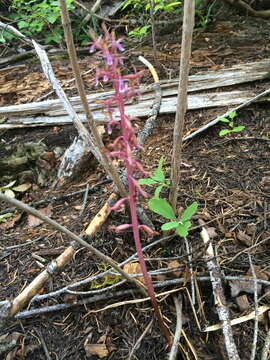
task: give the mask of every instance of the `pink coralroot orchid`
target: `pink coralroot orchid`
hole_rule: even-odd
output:
[[[154,231],[144,225],[139,225],[137,215],[136,204],[139,194],[146,198],[147,195],[134,178],[134,173],[137,171],[145,175],[142,165],[134,158],[134,152],[139,148],[135,130],[132,125],[131,120],[125,113],[125,104],[127,100],[139,93],[139,86],[140,80],[143,74],[143,70],[135,73],[136,74],[121,75],[121,68],[124,58],[120,53],[124,50],[120,40],[116,40],[115,31],[110,33],[105,25],[103,24],[104,37],[96,37],[93,31],[90,32],[93,42],[90,47],[90,51],[97,50],[97,55],[105,59],[103,68],[97,68],[95,78],[96,84],[102,79],[112,83],[115,93],[111,98],[105,100],[103,104],[109,115],[109,131],[115,126],[120,126],[121,135],[109,146],[112,150],[109,155],[118,158],[122,160],[127,171],[128,191],[129,196],[121,200],[115,204],[114,209],[119,210],[123,205],[125,201],[129,201],[131,220],[131,224],[124,224],[113,228],[118,232],[132,228],[136,248],[139,260],[147,290],[161,328],[168,342],[171,342],[171,337],[169,332],[164,323],[156,298],[151,278],[148,273],[142,250],[140,238],[140,229],[145,230],[150,236],[156,235]],[[118,108],[120,116],[120,122],[114,119],[113,105]]]

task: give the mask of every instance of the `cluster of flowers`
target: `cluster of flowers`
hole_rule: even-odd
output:
[[[134,177],[135,172],[139,173],[144,176],[147,175],[141,164],[134,156],[135,150],[140,148],[137,139],[136,132],[131,122],[135,119],[130,117],[125,114],[125,103],[132,97],[139,94],[139,84],[144,71],[140,71],[132,74],[122,75],[121,68],[124,62],[122,39],[117,40],[114,31],[109,32],[105,25],[103,25],[104,36],[97,37],[92,31],[90,34],[94,42],[90,45],[90,52],[97,52],[96,55],[104,58],[104,67],[96,69],[95,82],[97,86],[100,81],[112,83],[115,92],[113,96],[103,101],[103,106],[109,117],[108,132],[110,135],[113,127],[119,127],[122,133],[109,145],[110,151],[109,156],[115,158],[122,160],[127,171],[128,189],[128,197],[120,199],[113,207],[112,210],[120,210],[127,200],[131,208],[136,206],[136,201],[139,194],[147,198],[147,193],[143,190]],[[114,228],[118,232],[134,226],[145,231],[150,235],[154,235],[156,233],[145,225],[138,225],[137,220],[133,219],[134,215],[131,209],[132,224],[123,224]],[[118,108],[119,114],[119,119],[116,119],[114,108]]]

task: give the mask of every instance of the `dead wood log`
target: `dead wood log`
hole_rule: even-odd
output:
[[[242,0],[222,0],[225,2],[240,9],[245,11],[252,16],[256,17],[265,18],[270,18],[270,9],[262,10],[256,10],[254,9],[248,4],[244,1]]]
[[[265,79],[269,78],[270,59],[265,59],[261,61],[238,65],[229,68],[216,71],[211,71],[204,73],[199,73],[195,75],[189,76],[188,93],[198,91],[228,86]],[[17,121],[19,122],[23,113],[24,117],[32,115],[36,116],[41,114],[46,117],[55,116],[61,116],[67,114],[59,100],[49,100],[41,102],[35,102],[27,104],[0,107],[0,117],[10,119],[14,117],[18,117]],[[107,120],[101,110],[100,100],[104,100],[113,94],[112,90],[100,93],[95,93],[91,94],[87,97],[93,111],[97,111],[97,122]],[[178,91],[178,79],[167,81],[161,81],[161,88],[163,98],[176,95]],[[150,85],[142,88],[140,102],[152,100],[155,98],[154,85]],[[73,97],[69,99],[75,111],[82,112],[81,102],[79,97]],[[1,124],[0,129],[4,126],[8,124],[10,120],[5,124]]]
[[[244,91],[238,91],[220,92],[204,94],[192,95],[188,95],[188,110],[202,109],[217,107],[224,107],[242,104],[252,98],[256,95],[253,91],[248,90]],[[0,131],[5,130],[21,128],[44,126],[57,126],[69,124],[73,123],[66,115],[48,116],[41,115],[35,117],[31,116],[22,118],[14,117],[10,118],[6,123],[0,124]],[[150,109],[152,105],[152,101],[149,100],[143,101],[135,105],[126,105],[126,114],[131,116],[144,117],[148,116]],[[176,96],[171,96],[162,99],[160,110],[160,114],[174,113],[176,109]],[[102,124],[107,123],[107,117],[102,111],[94,110],[93,114],[96,122]],[[82,122],[86,122],[86,117],[82,114],[78,114],[78,115]],[[257,101],[269,101],[268,97],[261,98]],[[119,114],[117,110],[115,112],[115,119],[119,118]]]

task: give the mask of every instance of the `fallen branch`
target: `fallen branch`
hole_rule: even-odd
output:
[[[251,256],[249,253],[248,255],[250,266],[251,271],[254,281],[254,299],[255,313],[254,330],[253,341],[251,351],[251,355],[250,360],[254,360],[256,355],[257,342],[258,336],[258,321],[259,323],[258,314],[258,287],[257,278],[253,263],[252,264]]]
[[[231,320],[231,324],[232,326],[241,324],[242,323],[251,320],[255,319],[255,311],[252,311],[252,312],[244,316]],[[212,325],[207,327],[202,331],[206,332],[210,332],[215,331],[222,329],[223,325],[223,323],[219,323],[219,324]],[[270,306],[266,305],[265,305],[258,307],[258,316],[262,315],[264,313],[270,309]]]
[[[235,6],[241,9],[243,9],[249,14],[255,17],[268,18],[270,18],[270,9],[264,10],[257,10],[253,9],[250,5],[242,0],[222,0],[233,6]]]
[[[67,117],[60,100],[48,100],[46,101],[1,107],[0,110],[0,115],[8,119],[6,123],[0,125],[0,129],[7,130],[5,129],[27,126],[41,126],[71,123],[71,120]],[[190,92],[198,91],[227,86],[264,79],[269,77],[269,72],[270,60],[266,59],[259,62],[249,63],[243,65],[239,65],[229,68],[190,76],[188,90]],[[218,106],[229,106],[249,101],[255,94],[250,91],[230,91],[230,92],[190,95],[188,98],[188,110]],[[138,104],[127,103],[128,115],[134,116],[134,112],[139,117],[149,116],[149,110],[157,96],[154,90],[155,84],[140,89],[141,95]],[[177,84],[177,79],[169,81],[161,81],[162,101],[160,113],[171,113],[175,112],[176,106],[176,96],[178,91]],[[107,99],[113,94],[112,90],[101,93],[89,94],[87,98],[94,115],[95,121],[99,123],[106,122],[108,118],[104,115],[100,102]],[[69,99],[73,107],[80,113],[83,109],[79,97],[73,97]],[[82,121],[86,121],[85,115],[79,114],[78,115]]]
[[[216,309],[219,317],[222,323],[222,329],[227,353],[229,360],[240,360],[240,359],[234,340],[232,331],[230,318],[229,311],[227,306],[223,288],[222,285],[222,276],[219,268],[215,261],[214,256],[213,248],[211,244],[207,248],[205,259],[207,263],[208,268],[210,275],[216,305]],[[202,239],[204,243],[209,242],[210,238],[206,229],[203,227],[201,234]]]
[[[178,350],[179,344],[182,328],[182,300],[178,297],[175,295],[174,294],[173,298],[176,310],[176,314],[177,318],[176,328],[174,336],[173,343],[169,356],[169,360],[175,360],[177,357]]]
[[[30,205],[34,207],[36,207],[50,203],[56,203],[54,202],[65,200],[78,195],[85,194],[86,192],[86,188],[82,190],[76,191],[71,193],[58,196],[54,196],[50,198],[42,200],[36,201],[31,202]],[[111,183],[112,180],[108,179],[106,179],[93,186],[88,189],[88,195],[96,192],[102,185],[106,184]],[[9,212],[14,212],[17,208],[15,207],[11,207],[13,208],[7,208],[3,210],[0,211],[0,215],[5,214]]]
[[[51,312],[65,310],[74,307],[78,306],[92,303],[96,303],[100,301],[107,300],[112,298],[123,297],[128,295],[132,295],[138,290],[134,289],[128,289],[130,290],[111,291],[96,295],[92,295],[88,298],[83,299],[70,304],[60,304],[38,308],[37,309],[27,310],[20,312],[15,316],[16,319],[29,317]],[[156,283],[153,284],[155,288],[160,288],[168,286],[177,285],[186,283],[186,278],[176,278],[178,279],[167,280]],[[254,319],[255,315],[254,311],[249,314],[239,318],[231,320],[231,325],[235,325]],[[205,332],[210,332],[218,330],[222,328],[222,323],[214,325],[208,327],[203,330]],[[48,299],[50,294],[46,294],[44,295],[38,295],[33,298],[31,302]],[[270,309],[270,306],[263,306],[258,309],[258,315],[262,314]],[[210,276],[200,276],[195,279],[203,282],[210,280]],[[250,281],[250,279],[237,277],[237,279],[243,281]],[[236,277],[227,276],[229,277],[225,277],[226,280],[234,280]],[[258,284],[260,281],[258,278]],[[0,302],[1,305],[4,302]],[[270,282],[267,283],[270,285]],[[1,312],[1,306],[0,309]]]
[[[270,340],[270,329],[269,329],[266,336],[264,346],[262,351],[261,360],[267,360],[269,359],[268,354],[269,356]]]

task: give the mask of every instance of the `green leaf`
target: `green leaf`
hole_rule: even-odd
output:
[[[157,11],[164,8],[165,7],[161,4],[159,4],[155,6],[154,9],[156,11]]]
[[[238,127],[234,127],[232,130],[232,132],[240,132],[245,129],[245,126],[236,126]]]
[[[176,232],[179,236],[184,237],[186,237],[188,234],[188,230],[191,226],[192,225],[190,221],[187,221],[183,223],[178,225],[177,229],[176,227]]]
[[[151,178],[156,181],[162,183],[165,181],[165,175],[163,169],[164,157],[162,156],[159,161],[159,163],[158,167],[154,172],[153,176]]]
[[[19,20],[18,24],[17,24],[19,29],[22,29],[26,27],[29,27],[30,24],[26,21],[22,21],[24,20],[20,21]]]
[[[182,214],[180,219],[182,223],[183,222],[184,222],[188,220],[196,213],[198,208],[198,203],[196,202],[194,202],[186,208]]]
[[[151,178],[147,178],[143,179],[141,179],[137,182],[141,185],[150,185],[157,184],[157,182]]]
[[[220,120],[219,121],[226,123],[229,123],[231,121],[227,119],[228,118],[222,117],[218,119]]]
[[[163,184],[159,186],[158,186],[155,191],[154,196],[156,198],[160,198],[160,193],[163,187],[167,186]]]
[[[233,128],[234,126],[234,122],[230,121],[228,125],[229,127]]]
[[[222,136],[226,135],[232,131],[228,129],[224,129],[219,132],[219,136]]]
[[[158,198],[152,197],[148,202],[149,209],[156,213],[168,219],[175,219],[175,215],[173,210],[171,206],[165,199]]]
[[[230,112],[228,116],[229,116],[230,119],[234,119],[237,115],[236,111],[231,111],[233,112]]]
[[[4,36],[2,35],[4,34],[0,34],[0,43],[6,43],[6,40]]]
[[[47,16],[47,19],[50,24],[56,23],[55,22],[59,17],[59,15],[57,14],[51,14]]]
[[[169,10],[174,7],[181,4],[181,2],[174,2],[172,3],[171,3],[165,6],[165,9],[168,10]]]
[[[180,222],[174,221],[170,221],[172,222],[168,222],[162,225],[161,228],[161,229],[167,231],[165,230],[170,230],[178,227],[179,223]]]

